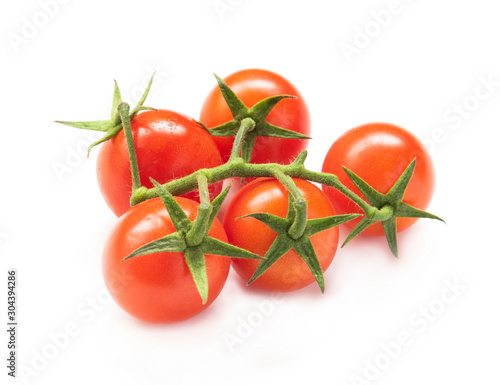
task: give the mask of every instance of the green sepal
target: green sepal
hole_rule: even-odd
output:
[[[274,231],[278,233],[283,234],[287,232],[290,225],[290,223],[282,218],[268,213],[253,213],[237,218],[237,220],[250,217],[256,219],[265,224],[269,227]]]
[[[381,193],[377,191],[361,178],[356,174],[347,168],[342,166],[344,171],[354,184],[366,198],[371,205],[379,208],[383,206],[387,202],[385,196]]]
[[[288,98],[297,99],[297,96],[287,95],[279,95],[275,96],[272,96],[257,102],[254,106],[249,109],[249,116],[256,121],[261,121],[265,120],[271,111],[276,105],[280,101]]]
[[[418,209],[403,202],[400,202],[396,207],[395,212],[397,213],[398,217],[421,218],[435,219],[447,223],[443,219],[435,215],[422,210]]]
[[[261,256],[208,236],[208,232],[216,217],[230,189],[230,185],[210,203],[209,199],[207,179],[205,175],[201,174],[198,180],[200,187],[200,195],[201,201],[197,217],[192,223],[179,204],[166,188],[153,179],[150,178],[167,210],[177,232],[173,233],[144,245],[122,260],[124,261],[133,257],[166,251],[173,252],[183,252],[187,264],[203,303],[206,303],[208,296],[208,283],[205,258],[205,253],[210,254],[236,258],[258,259],[263,260]]]
[[[393,186],[385,196],[388,202],[398,202],[402,201],[404,194],[413,174],[415,168],[416,162],[416,157],[404,171]]]
[[[409,184],[416,166],[416,158],[414,158],[401,175],[389,191],[385,194],[378,192],[360,177],[350,170],[345,167],[343,167],[347,175],[368,201],[377,210],[373,212],[371,216],[365,216],[355,227],[350,233],[344,242],[342,246],[344,246],[369,226],[374,223],[381,222],[390,249],[394,256],[398,257],[397,236],[397,218],[402,217],[436,219],[445,222],[435,215],[419,209],[402,202],[406,189]]]
[[[392,216],[389,220],[383,221],[381,223],[383,227],[386,238],[391,251],[395,257],[398,257],[397,237],[396,224],[396,217]]]
[[[120,90],[116,80],[114,80],[115,85],[114,89],[112,106],[111,111],[111,119],[114,123],[115,125],[119,123],[120,123],[121,120],[119,114],[117,110],[118,106],[123,102]]]
[[[236,136],[237,133],[240,126],[240,122],[236,120],[232,120],[228,122],[216,127],[211,129],[207,129],[208,133],[212,135],[213,136],[219,137]]]
[[[215,238],[209,236],[205,236],[200,246],[204,253],[234,258],[253,259],[259,259],[264,260],[265,258],[246,250],[230,244],[226,243]]]
[[[260,262],[251,278],[247,283],[247,286],[258,278],[280,258],[285,254],[293,248],[294,242],[288,235],[284,234],[279,234],[268,250],[265,255],[266,260]]]
[[[212,212],[208,223],[210,228],[217,216],[231,188],[232,184],[232,181],[221,193],[214,198],[211,204],[212,208]]]
[[[153,73],[147,86],[136,106],[132,109],[131,114],[131,119],[136,116],[139,111],[146,110],[154,110],[154,108],[148,107],[144,107],[143,105],[150,91],[153,81],[155,73]]]
[[[293,248],[308,266],[323,294],[325,288],[323,274],[320,264],[309,236],[311,236],[324,230],[334,227],[360,216],[362,214],[351,214],[341,215],[305,220],[305,225],[301,237],[293,238],[290,234],[290,230],[296,221],[297,217],[301,211],[307,207],[307,203],[299,208],[297,206],[297,199],[294,199],[292,194],[289,190],[288,195],[288,210],[286,218],[284,218],[267,213],[253,213],[237,218],[238,219],[249,217],[259,220],[278,234],[276,238],[265,255],[266,260],[259,263],[257,268],[247,284],[250,284],[263,274],[269,268],[282,256]]]
[[[293,131],[276,126],[271,124],[267,122],[260,122],[256,127],[256,132],[258,136],[269,137],[285,138],[296,139],[313,139],[306,135]]]
[[[343,247],[358,235],[369,226],[374,223],[369,219],[370,218],[365,217],[356,225],[348,235],[343,243],[341,247]]]
[[[77,128],[103,132],[107,133],[104,136],[90,145],[87,152],[87,156],[89,155],[91,150],[96,146],[106,141],[111,139],[119,133],[123,126],[118,110],[118,106],[122,103],[121,93],[115,80],[111,113],[111,120],[100,120],[85,122],[55,121],[54,122]],[[152,85],[154,74],[153,74],[144,92],[136,106],[130,112],[130,121],[141,111],[146,110],[154,110],[154,108],[143,106]]]
[[[202,127],[207,133],[210,133],[208,128],[207,128],[205,124],[204,124],[200,121],[196,121],[196,123]]]
[[[249,109],[227,85],[224,80],[214,74],[223,97],[227,104],[234,119],[221,125],[208,130],[211,135],[216,136],[236,136],[243,119],[248,118],[252,119],[255,123],[255,128],[250,132],[245,135],[245,141],[241,146],[241,156],[246,162],[250,162],[251,157],[256,139],[260,136],[297,139],[311,139],[310,137],[296,132],[272,125],[265,120],[274,107],[282,100],[291,98],[296,99],[296,96],[286,95],[278,95],[266,98],[258,102]]]
[[[183,235],[178,232],[167,235],[168,236],[155,240],[144,245],[135,250],[135,251],[122,260],[123,261],[127,260],[134,257],[163,252],[184,252],[187,246]]]
[[[362,215],[363,214],[346,214],[342,215],[336,215],[328,217],[312,219],[308,220],[305,228],[304,235],[309,236],[313,235],[317,233],[339,225],[345,223]]]
[[[201,297],[203,305],[207,302],[209,289],[208,284],[208,280],[205,259],[205,255],[200,247],[188,247],[184,252],[185,260],[193,278],[194,282]]]
[[[168,212],[173,224],[177,231],[182,231],[187,232],[191,227],[191,222],[186,214],[182,209],[173,196],[160,184],[152,178],[149,178],[155,187]]]
[[[248,108],[244,104],[238,97],[220,77],[214,74],[223,97],[225,100],[233,116],[237,120],[241,120],[244,116],[248,115]]]
[[[323,272],[311,241],[309,237],[305,237],[301,242],[295,242],[294,247],[295,250],[304,261],[305,261],[313,275],[322,293],[325,291],[325,286]]]
[[[113,138],[122,128],[123,127],[121,123],[117,125],[108,130],[104,136],[98,140],[92,143],[88,148],[87,153],[87,157],[88,157],[92,149],[96,146],[104,142]]]
[[[54,122],[62,124],[72,127],[80,129],[85,129],[95,131],[106,132],[114,126],[114,122],[107,120],[100,120],[96,121],[79,122],[59,121]]]

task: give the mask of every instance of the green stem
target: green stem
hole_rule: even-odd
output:
[[[250,118],[246,118],[241,121],[240,126],[234,141],[231,153],[230,159],[235,159],[240,157],[241,149],[243,143],[246,136],[248,132],[252,131],[255,127],[255,121]]]
[[[290,193],[293,200],[293,206],[295,210],[295,214],[293,222],[288,231],[289,236],[294,239],[299,239],[304,233],[306,227],[307,221],[307,201],[303,197],[291,177],[279,170],[275,173],[275,177],[283,184]]]
[[[209,169],[201,169],[187,176],[169,182],[162,185],[173,195],[182,195],[194,190],[198,187],[198,176],[203,173],[207,178],[208,184],[219,182],[229,178],[248,177],[275,177],[277,172],[281,172],[289,176],[308,180],[317,183],[332,187],[336,189],[357,204],[365,213],[368,217],[372,218],[378,210],[370,205],[344,185],[340,181],[336,175],[332,174],[315,172],[305,169],[303,165],[293,163],[289,165],[282,165],[273,163],[261,164],[256,164],[246,163],[240,158],[235,158],[222,165]],[[145,189],[136,203],[157,197],[156,189]]]
[[[204,194],[208,194],[207,184],[219,182],[229,178],[264,177],[274,177],[280,180],[292,194],[297,214],[293,224],[290,228],[290,236],[298,239],[303,233],[305,228],[307,204],[290,177],[294,177],[308,180],[335,188],[359,206],[365,213],[368,218],[373,218],[378,212],[377,208],[371,206],[355,193],[341,183],[337,176],[332,174],[314,172],[306,169],[303,165],[308,152],[302,152],[292,164],[284,165],[274,163],[254,164],[245,161],[241,154],[243,145],[248,138],[248,133],[255,129],[256,123],[252,118],[243,118],[233,144],[230,158],[225,164],[208,169],[201,169],[187,176],[166,183],[162,186],[173,195],[181,195],[199,188],[202,205],[210,200]],[[129,150],[133,183],[133,191],[131,201],[131,206],[158,196],[157,189],[148,189],[140,185],[139,173],[128,112],[130,107],[125,103],[121,103],[118,108],[123,124]]]
[[[388,204],[389,205],[385,205],[379,209],[371,219],[375,222],[380,221],[382,222],[387,220],[393,217],[394,212],[394,208],[393,206]]]
[[[133,138],[131,127],[129,114],[130,110],[130,106],[126,103],[119,103],[118,110],[121,120],[122,121],[127,143],[130,161],[132,178],[132,194],[141,187],[139,171],[136,153]]]
[[[286,175],[307,180],[334,188],[358,205],[369,217],[373,217],[378,210],[369,204],[343,184],[336,175],[311,171],[305,168],[303,164],[306,152],[299,154],[298,161],[288,165],[284,165],[273,163],[255,164],[247,163],[239,156],[232,157],[225,164],[208,169],[201,169],[187,176],[169,182],[162,185],[173,195],[182,195],[198,188],[198,177],[202,174],[206,176],[208,184],[219,182],[229,178],[246,177],[275,177],[277,172],[281,172]],[[139,174],[128,114],[122,117],[129,147],[133,180],[137,180],[136,195],[132,205],[157,197],[156,189],[152,188],[148,189],[140,186]],[[243,133],[248,132],[253,126],[251,119],[244,119],[238,134],[242,133],[240,141],[235,140],[233,147],[232,154],[236,153],[244,137]]]
[[[200,204],[204,206],[209,206],[210,204],[210,198],[208,188],[207,176],[205,175],[206,174],[200,173],[197,178],[198,187],[200,199]]]
[[[198,188],[199,186],[200,204],[198,207],[198,211],[197,220],[193,224],[193,225],[186,235],[186,239],[187,245],[192,247],[200,245],[208,231],[210,218],[212,211],[208,189],[207,176],[201,172],[197,178]]]
[[[341,183],[339,179],[336,175],[327,173],[321,173],[308,170],[304,168],[299,173],[295,174],[291,174],[289,175],[309,180],[313,182],[325,185],[334,188],[343,194],[355,203],[369,216],[373,216],[377,210],[355,193],[347,187]]]

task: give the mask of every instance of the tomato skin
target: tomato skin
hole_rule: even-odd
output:
[[[268,115],[266,121],[274,125],[310,136],[310,118],[308,109],[303,97],[295,87],[288,80],[273,72],[260,69],[247,69],[232,74],[224,79],[226,83],[242,101],[249,108],[258,102],[268,97],[285,94],[297,96],[299,99],[286,99],[279,102]],[[289,164],[307,147],[309,140],[305,139],[286,139],[271,137],[258,137],[252,154],[251,163],[274,163]],[[232,120],[233,117],[218,87],[215,87],[206,98],[201,110],[200,121],[208,127],[212,128]],[[224,161],[228,161],[234,139],[233,137],[214,137]]]
[[[276,179],[268,178],[260,178],[250,183],[240,190],[228,206],[223,222],[229,241],[236,246],[244,248],[263,257],[276,237],[276,233],[263,223],[253,218],[237,218],[251,213],[264,212],[286,218],[288,207],[288,193],[284,186]],[[250,285],[266,290],[284,292],[297,290],[307,286],[316,281],[306,264],[293,249],[281,258]],[[311,183],[301,179],[294,179],[297,187],[308,203],[307,212],[308,219],[317,218],[335,215],[335,211],[328,199],[321,190]],[[338,228],[334,227],[313,235],[311,239],[323,271],[327,269],[331,263],[336,252],[339,234]],[[259,260],[241,259],[234,258],[231,262],[234,269],[247,283],[259,264]]]
[[[176,231],[161,199],[156,198],[140,203],[132,208],[118,220],[105,245],[102,264],[104,281],[112,297],[121,308],[131,315],[141,320],[153,323],[173,323],[193,317],[211,304],[219,294],[225,284],[230,268],[230,258],[207,254],[206,258],[209,292],[207,303],[203,305],[182,252],[166,252],[140,256],[121,262],[126,257],[140,246]],[[174,197],[191,220],[196,219],[198,203],[183,197]],[[216,219],[208,234],[227,243],[227,238],[221,223]]]
[[[434,168],[431,157],[423,144],[412,134],[403,128],[387,123],[370,123],[352,129],[346,132],[334,142],[325,158],[322,171],[337,175],[342,183],[360,196],[363,196],[347,176],[341,166],[345,166],[363,179],[374,188],[383,194],[387,193],[410,163],[416,156],[416,165],[413,175],[405,192],[403,202],[422,210],[426,209],[431,200],[434,191],[435,179]],[[339,214],[354,213],[363,213],[357,205],[333,188],[326,186],[322,186],[324,191]],[[406,229],[416,222],[417,218],[397,218],[397,232],[401,231]],[[375,223],[362,232],[367,235],[385,235],[381,223]],[[362,218],[345,223],[348,227],[353,228]]]
[[[162,184],[174,179],[187,175],[201,168],[211,168],[222,164],[221,156],[211,136],[192,118],[172,111],[165,110],[145,111],[138,115],[131,121],[131,125],[142,185],[148,188],[153,188],[150,177]],[[132,188],[132,181],[127,144],[123,129],[116,136],[102,145],[97,161],[97,179],[102,194],[107,204],[116,215],[120,216],[130,208],[130,199]],[[212,200],[222,190],[222,182],[208,186]],[[198,200],[198,191],[184,195],[190,199]]]

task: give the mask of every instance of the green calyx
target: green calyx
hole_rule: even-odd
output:
[[[151,179],[168,212],[176,231],[176,232],[142,246],[122,260],[122,262],[135,257],[162,252],[183,252],[186,263],[190,271],[203,303],[207,302],[209,290],[205,258],[205,254],[211,254],[236,258],[262,259],[262,257],[248,251],[229,244],[209,236],[208,233],[229,191],[229,186],[210,203],[206,178],[202,176],[199,180],[201,203],[198,209],[198,214],[195,220],[191,221],[173,196],[159,183]]]
[[[287,95],[274,96],[261,101],[248,109],[222,79],[216,76],[217,82],[233,116],[233,120],[207,131],[213,136],[235,136],[230,158],[226,163],[209,169],[201,169],[185,176],[160,185],[154,180],[155,188],[147,188],[141,184],[131,125],[131,120],[142,110],[152,110],[143,106],[152,84],[153,76],[136,107],[131,110],[128,104],[123,103],[118,86],[115,82],[111,116],[110,120],[83,122],[57,121],[63,124],[78,128],[105,132],[104,136],[89,147],[89,152],[94,146],[114,137],[123,128],[125,132],[131,166],[132,191],[131,202],[132,206],[148,199],[160,196],[176,229],[173,233],[142,246],[123,260],[160,252],[182,252],[204,304],[208,298],[208,283],[205,259],[205,253],[230,257],[258,259],[262,260],[248,283],[253,282],[280,258],[293,248],[306,263],[323,293],[324,281],[322,270],[310,238],[314,234],[354,219],[361,214],[338,215],[316,219],[307,219],[307,202],[295,185],[292,178],[299,178],[334,188],[358,205],[364,213],[364,217],[346,238],[343,247],[372,223],[381,222],[391,251],[397,257],[396,224],[398,217],[428,218],[442,220],[436,216],[406,204],[402,200],[415,168],[414,159],[387,194],[379,193],[349,169],[343,169],[365,197],[366,201],[342,183],[336,175],[308,170],[304,165],[307,154],[304,150],[292,164],[283,165],[274,163],[252,164],[250,160],[257,137],[262,136],[295,139],[310,139],[309,137],[268,123],[266,119],[271,111],[281,100],[296,97]],[[288,190],[288,214],[283,218],[266,213],[254,213],[247,215],[261,221],[278,234],[264,258],[208,236],[208,232],[228,193],[229,187],[210,203],[207,185],[231,178],[272,177],[278,179]],[[193,222],[189,219],[172,195],[181,195],[197,189],[201,192],[197,218]]]
[[[243,103],[221,78],[215,75],[220,90],[233,116],[233,120],[216,127],[207,130],[212,136],[236,136],[244,120],[251,120],[254,126],[246,132],[245,139],[240,148],[241,156],[245,162],[250,162],[254,144],[258,136],[298,139],[311,139],[310,137],[296,132],[272,125],[265,120],[271,111],[281,100],[289,98],[296,99],[296,96],[286,95],[279,95],[267,98],[259,102],[249,109]],[[240,156],[240,153],[236,154],[233,153],[232,156]]]
[[[405,170],[387,194],[383,194],[377,191],[356,174],[348,169],[344,167],[344,171],[372,206],[377,210],[373,210],[364,217],[351,232],[346,239],[342,246],[344,246],[369,226],[377,222],[381,222],[390,248],[394,256],[398,257],[396,222],[398,217],[417,218],[425,218],[436,219],[444,222],[444,220],[432,214],[414,207],[402,202],[404,194],[413,174],[416,163],[416,157]]]
[[[312,243],[310,237],[315,234],[328,229],[334,227],[358,217],[361,214],[354,214],[338,215],[308,220],[306,216],[307,204],[306,200],[303,198],[291,179],[287,180],[287,178],[280,178],[288,189],[288,209],[287,216],[284,218],[267,213],[253,213],[240,218],[252,217],[262,222],[278,234],[276,238],[265,255],[265,260],[261,261],[253,275],[247,284],[250,284],[258,278],[280,258],[292,249],[296,251],[302,260],[306,263],[314,277],[322,293],[324,293],[325,287],[323,272]]]
[[[87,156],[89,155],[93,147],[111,139],[118,134],[123,127],[123,122],[122,117],[120,114],[119,107],[122,103],[122,99],[120,90],[116,81],[115,82],[111,112],[111,120],[102,120],[81,122],[59,121],[55,122],[76,128],[96,131],[100,131],[105,133],[103,137],[90,145],[88,149]],[[154,74],[153,74],[142,96],[134,109],[129,112],[129,120],[131,121],[140,111],[147,110],[154,110],[154,108],[143,106],[152,85]]]

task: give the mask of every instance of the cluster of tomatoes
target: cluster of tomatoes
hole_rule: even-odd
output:
[[[131,253],[149,243],[180,230],[160,197],[149,199],[131,207],[132,182],[130,157],[124,130],[120,131],[102,144],[97,161],[97,176],[102,195],[111,209],[119,218],[106,243],[103,256],[103,274],[108,290],[119,306],[136,318],[150,322],[165,323],[181,321],[196,315],[212,303],[222,290],[232,265],[238,275],[255,287],[272,291],[291,291],[305,287],[316,280],[308,264],[296,249],[289,249],[256,279],[252,278],[262,259],[234,258],[206,253],[204,259],[208,289],[206,301],[202,300],[183,252],[155,252],[125,260]],[[161,184],[183,177],[201,169],[211,169],[227,163],[232,153],[234,137],[212,136],[209,130],[239,118],[229,105],[218,87],[207,96],[198,121],[179,113],[161,109],[144,111],[135,115],[130,123],[141,186],[154,189],[152,179]],[[334,142],[325,158],[322,173],[336,174],[340,182],[365,200],[359,180],[363,180],[381,194],[387,194],[411,162],[416,159],[415,170],[404,192],[404,203],[424,211],[429,203],[434,189],[434,174],[431,159],[422,144],[408,131],[390,124],[376,123],[361,126],[347,131]],[[277,237],[276,230],[251,215],[264,212],[284,219],[289,211],[289,190],[275,178],[259,178],[244,183],[227,206],[222,223],[215,217],[207,235],[264,257]],[[311,133],[309,112],[303,98],[295,87],[283,77],[271,71],[253,69],[236,72],[223,80],[244,105],[250,108],[261,100],[279,95],[297,96],[280,100],[268,114],[266,120],[270,125],[302,134],[306,138]],[[293,178],[296,187],[307,203],[307,219],[311,220],[340,214],[363,213],[357,204],[333,187],[323,186],[322,190],[308,180]],[[291,164],[305,148],[310,140],[258,136],[253,146],[250,159],[251,164]],[[311,235],[310,239],[322,271],[328,268],[336,252],[339,236],[338,227],[330,227]],[[197,218],[200,198],[198,191],[192,191],[174,199],[191,222]],[[379,222],[362,229],[364,234],[384,235],[384,226]],[[211,201],[222,191],[223,181],[208,185]],[[397,231],[408,228],[417,218],[397,218]],[[346,223],[353,229],[364,219],[360,217]],[[350,178],[343,167],[356,174],[360,179]]]

